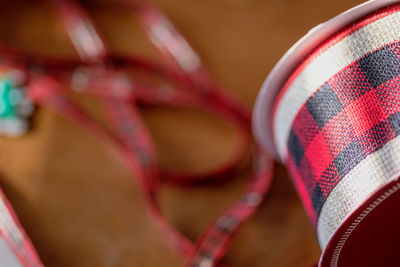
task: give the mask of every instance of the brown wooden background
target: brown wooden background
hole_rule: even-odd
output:
[[[46,266],[157,266],[179,266],[182,261],[167,245],[151,220],[146,215],[133,178],[123,164],[104,147],[80,129],[47,110],[39,110],[34,120],[35,127],[27,136],[16,140],[0,139],[0,183],[15,208]],[[251,106],[267,73],[290,46],[313,26],[363,1],[360,0],[195,0],[152,0],[164,9],[192,42],[219,81]],[[308,266],[318,258],[320,251],[308,221],[283,166],[278,165],[272,192],[255,217],[240,231],[224,261],[232,266]],[[158,145],[163,165],[198,171],[203,171],[221,162],[231,151],[235,137],[230,128],[199,112],[164,109],[145,109],[145,118]],[[38,1],[2,1],[0,5],[0,40],[27,50],[56,54],[71,55],[71,50],[51,11]],[[193,239],[225,208],[238,196],[244,184],[245,177],[238,177],[230,183],[216,187],[186,190],[167,188],[162,192],[162,204],[169,221]],[[126,10],[110,8],[92,2],[90,11],[114,50],[123,53],[138,52],[154,57],[153,51]]]

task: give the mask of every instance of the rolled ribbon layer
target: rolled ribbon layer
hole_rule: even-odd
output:
[[[400,4],[394,4],[371,14],[348,26],[332,36],[316,48],[294,71],[282,89],[275,103],[273,113],[273,133],[278,154],[285,162],[293,179],[306,210],[316,230],[321,248],[325,248],[342,223],[376,192],[388,183],[397,179],[400,169]]]

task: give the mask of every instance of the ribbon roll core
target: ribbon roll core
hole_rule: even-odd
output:
[[[391,0],[377,0],[367,2],[340,15],[313,29],[287,52],[268,76],[258,97],[253,115],[253,130],[258,143],[266,150],[285,163],[317,235],[323,253],[318,264],[322,267],[373,266],[400,266],[398,257],[400,229],[400,214],[398,210],[400,201],[400,2]]]

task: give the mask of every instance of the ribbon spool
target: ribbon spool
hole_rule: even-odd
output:
[[[323,252],[318,266],[399,266],[398,251],[399,247],[397,238],[400,234],[400,214],[396,212],[400,204],[400,136],[400,2],[391,0],[379,0],[368,2],[348,11],[313,29],[289,50],[268,76],[258,97],[253,117],[253,129],[257,140],[264,148],[286,164],[305,208],[314,227]]]

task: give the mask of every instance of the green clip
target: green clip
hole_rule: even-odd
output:
[[[25,96],[25,89],[19,87],[14,80],[11,75],[5,75],[0,78],[0,134],[7,136],[12,137],[20,136],[26,133],[28,129],[28,117],[32,114],[33,110],[33,105]]]

